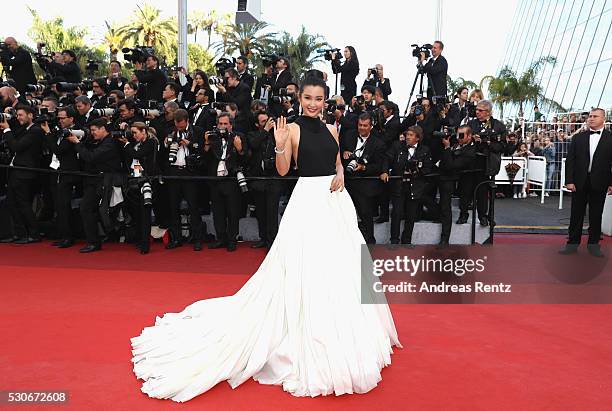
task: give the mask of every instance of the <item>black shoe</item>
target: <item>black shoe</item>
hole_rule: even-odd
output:
[[[255,249],[262,248],[268,247],[267,246],[267,242],[263,240],[261,240],[251,245],[251,248]]]
[[[468,217],[464,216],[460,216],[456,222],[456,224],[466,224],[468,221]]]
[[[17,236],[11,236],[13,237],[9,237],[1,239],[0,238],[0,243],[12,243],[19,239]]]
[[[565,255],[574,254],[578,252],[578,244],[566,244],[562,249],[557,252],[560,254]]]
[[[489,221],[487,217],[485,216],[481,217],[479,217],[480,225],[483,226],[487,226],[489,225]]]
[[[62,244],[64,240],[62,239],[54,241],[50,244],[53,246],[57,247]]]
[[[402,247],[410,249],[413,249],[417,247],[413,244],[409,242],[402,242]]]
[[[193,250],[196,251],[201,251],[202,249],[202,245],[201,241],[196,241],[193,245]]]
[[[144,255],[149,253],[149,248],[143,248],[139,247],[139,251],[141,255]]]
[[[437,246],[436,249],[445,249],[449,247],[449,243],[448,240],[441,240]]]
[[[67,239],[59,242],[59,245],[58,243],[57,248],[68,248],[73,246],[75,241]]]
[[[236,251],[237,247],[237,244],[234,242],[232,242],[227,244],[227,251],[230,252]]]
[[[598,244],[587,244],[587,249],[590,255],[592,256],[601,258],[605,256],[604,255],[601,251],[600,245]]]
[[[15,244],[29,244],[34,243],[41,242],[41,239],[39,238],[27,237],[23,238],[19,238],[12,242]]]
[[[227,245],[226,243],[221,241],[217,241],[217,242],[212,243],[208,245],[208,248],[211,249],[217,249],[226,247]]]
[[[390,239],[390,244],[399,244],[399,239]]]
[[[90,253],[92,252],[101,250],[101,245],[93,244],[87,244],[87,245],[80,249],[79,252],[80,253]]]
[[[165,249],[174,249],[178,247],[182,246],[182,243],[181,243],[177,241],[170,241],[165,247]]]
[[[377,224],[385,223],[389,221],[389,216],[379,216],[374,222]]]

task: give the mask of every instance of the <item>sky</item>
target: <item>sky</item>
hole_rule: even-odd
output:
[[[385,77],[389,78],[393,91],[389,98],[404,109],[416,72],[416,60],[412,55],[411,44],[433,43],[435,34],[435,1],[392,1],[388,0],[366,1],[346,1],[310,0],[306,2],[261,0],[262,19],[270,24],[272,31],[287,31],[295,36],[304,24],[308,33],[321,35],[334,47],[355,46],[361,69],[356,83],[360,86],[366,77],[367,68],[379,63],[384,66]],[[483,76],[495,74],[503,57],[507,39],[518,0],[472,0],[468,1],[444,0],[441,39],[445,45],[443,53],[449,64],[448,74],[453,78],[461,77],[478,83]],[[37,10],[43,19],[62,16],[66,25],[86,26],[89,31],[88,42],[96,44],[101,42],[105,28],[104,21],[124,22],[143,1],[129,0],[105,0],[94,7],[91,1],[78,2],[39,0],[27,0],[23,2],[17,1],[3,4],[3,15],[12,17],[0,27],[0,36],[4,37],[10,35],[27,44],[35,45],[27,35],[32,19],[27,6]],[[212,8],[221,13],[235,11],[238,1],[218,0],[188,0],[188,11],[200,10],[206,13]],[[164,16],[176,16],[178,1],[149,0],[148,2],[161,10]],[[315,67],[330,73],[328,84],[334,92],[333,76],[328,61]],[[203,40],[206,36],[200,35],[197,41]],[[193,41],[193,36],[188,36],[188,41]]]

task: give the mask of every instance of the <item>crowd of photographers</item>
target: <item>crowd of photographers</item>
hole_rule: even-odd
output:
[[[170,236],[166,248],[173,249],[189,241],[198,252],[209,237],[201,215],[211,212],[217,237],[207,248],[236,249],[239,219],[245,216],[249,204],[255,208],[260,239],[253,247],[270,247],[278,230],[279,201],[288,194],[296,180],[282,180],[275,169],[273,121],[281,115],[292,121],[300,114],[297,80],[292,75],[288,57],[263,55],[263,73],[250,73],[248,58],[219,59],[214,77],[198,70],[190,74],[180,67],[171,79],[161,69],[152,49],[141,47],[122,50],[135,68],[130,80],[121,75],[121,62],[112,61],[104,78],[83,77],[70,50],[45,55],[40,44],[35,59],[46,74],[44,82],[35,82],[31,57],[10,37],[0,45],[2,62],[10,79],[0,86],[1,105],[2,163],[13,165],[3,174],[13,231],[3,242],[30,243],[41,241],[40,219],[54,219],[58,241],[53,244],[61,248],[73,246],[77,237],[72,210],[74,198],[81,198],[79,209],[86,244],[80,252],[101,250],[102,238],[124,237],[143,253],[149,253],[151,224],[168,229]],[[489,225],[487,182],[499,171],[501,154],[507,149],[505,125],[492,117],[492,105],[476,90],[469,97],[467,88],[460,89],[452,102],[446,97],[446,63],[441,42],[414,48],[420,72],[428,78],[427,94],[419,94],[404,116],[392,99],[391,83],[380,64],[373,65],[358,94],[355,80],[360,68],[355,48],[345,47],[343,62],[338,49],[323,50],[334,74],[341,74],[341,93],[327,98],[322,120],[335,126],[339,132],[341,156],[346,171],[347,189],[355,203],[365,241],[375,243],[373,224],[391,220],[391,243],[411,244],[413,224],[421,218],[442,222],[441,246],[448,245],[452,223],[451,195],[459,194],[461,207],[457,223],[466,224],[474,190],[480,186],[476,199],[480,224]],[[188,231],[181,216],[183,199],[187,205]],[[41,198],[38,215],[32,211],[33,198]],[[19,167],[46,169],[50,173],[40,173]],[[88,62],[87,70],[97,70],[94,62]]]

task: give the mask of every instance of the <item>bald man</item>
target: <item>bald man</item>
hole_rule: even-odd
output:
[[[5,45],[0,52],[0,60],[9,77],[15,81],[17,90],[21,93],[25,93],[27,84],[36,84],[36,78],[33,70],[32,59],[29,53],[19,45],[13,37],[7,37],[4,42]]]

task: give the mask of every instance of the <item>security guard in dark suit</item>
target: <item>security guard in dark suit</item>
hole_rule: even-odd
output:
[[[414,225],[417,217],[417,211],[427,183],[424,175],[431,173],[433,165],[429,148],[421,143],[422,135],[422,129],[418,126],[410,126],[398,141],[395,141],[386,153],[383,165],[383,173],[380,177],[383,182],[391,184],[391,197],[393,206],[391,216],[391,244],[400,244],[400,223],[403,217],[405,218],[404,228],[401,237],[401,244],[411,244]],[[389,175],[401,177],[397,179],[389,180]]]

